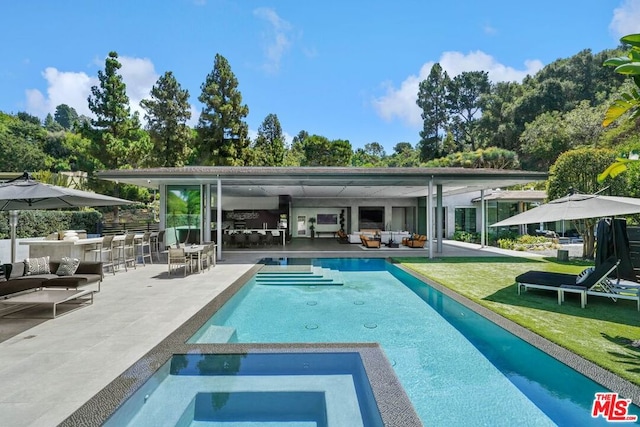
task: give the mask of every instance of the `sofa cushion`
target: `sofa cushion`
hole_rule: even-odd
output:
[[[70,276],[74,274],[78,268],[80,260],[76,258],[66,257],[62,257],[59,265],[55,273],[59,276]]]
[[[44,257],[34,258],[29,258],[25,259],[25,275],[28,276],[42,274],[50,274],[49,261],[49,255]]]
[[[9,264],[4,264],[4,268],[5,276],[7,280],[17,278],[23,276],[25,271],[25,265],[23,261],[16,262]]]
[[[4,297],[10,295],[14,293],[21,292],[41,287],[46,280],[43,278],[31,277],[24,280],[9,280],[4,282],[0,282],[0,297]]]

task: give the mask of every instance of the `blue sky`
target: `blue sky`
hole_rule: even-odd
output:
[[[238,80],[244,103],[250,107],[247,122],[253,135],[268,114],[277,114],[286,135],[292,136],[303,130],[333,139],[348,139],[355,149],[371,142],[380,142],[390,154],[396,142],[418,143],[421,124],[420,111],[415,104],[418,83],[425,78],[436,61],[452,76],[464,71],[487,70],[492,81],[519,80],[558,58],[566,58],[588,47],[594,52],[616,47],[622,35],[640,31],[640,0],[541,0],[526,2],[503,0],[430,2],[425,0],[368,1],[360,0],[287,1],[221,0],[56,0],[4,1],[0,18],[3,37],[0,67],[0,111],[7,113],[28,112],[43,118],[59,104],[66,103],[82,114],[90,115],[86,100],[109,51],[118,51],[133,110],[165,71],[172,71],[182,87],[190,91],[194,125],[202,108],[197,98],[217,52],[226,58]]]

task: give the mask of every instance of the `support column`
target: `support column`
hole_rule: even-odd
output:
[[[438,184],[436,187],[436,228],[437,240],[436,253],[442,253],[443,251],[443,205],[442,184]]]
[[[426,222],[427,237],[429,257],[431,260],[433,257],[433,177],[431,177],[428,184],[428,193],[426,207],[427,213],[426,218],[427,224]]]
[[[201,223],[200,227],[201,233],[200,238],[200,242],[209,242],[211,239],[211,199],[210,184],[201,184],[200,188],[201,194]]]
[[[11,263],[14,263],[16,259],[16,243],[17,237],[16,232],[18,220],[18,210],[10,210],[9,213],[10,230],[11,244]]]
[[[481,211],[480,215],[481,227],[481,247],[484,247],[486,244],[486,226],[485,211],[486,213],[485,205],[485,201],[484,197],[485,195],[485,191],[483,188],[481,191],[480,203]]]
[[[218,176],[217,183],[217,198],[216,202],[217,212],[217,219],[216,217],[217,225],[217,254],[218,260],[222,260],[223,253],[222,252],[222,248],[223,244],[222,237],[223,230],[222,229],[223,220],[222,215],[222,182]]]

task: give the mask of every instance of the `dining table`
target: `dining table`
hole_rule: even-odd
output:
[[[190,245],[185,245],[184,248],[185,255],[197,261],[198,273],[203,271],[202,265],[203,257],[204,253],[208,246],[209,245],[195,244]]]

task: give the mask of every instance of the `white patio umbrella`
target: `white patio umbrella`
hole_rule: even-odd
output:
[[[85,191],[41,183],[34,180],[26,171],[22,176],[13,180],[0,184],[0,211],[10,211],[11,241],[11,262],[15,262],[15,252],[17,217],[17,210],[55,209],[60,208],[99,206],[111,206],[136,203],[132,201]]]
[[[549,202],[496,223],[490,225],[490,227],[497,227],[558,221],[563,220],[571,220],[617,216],[640,213],[640,199],[634,198],[614,196],[608,196],[588,194],[573,194]]]

